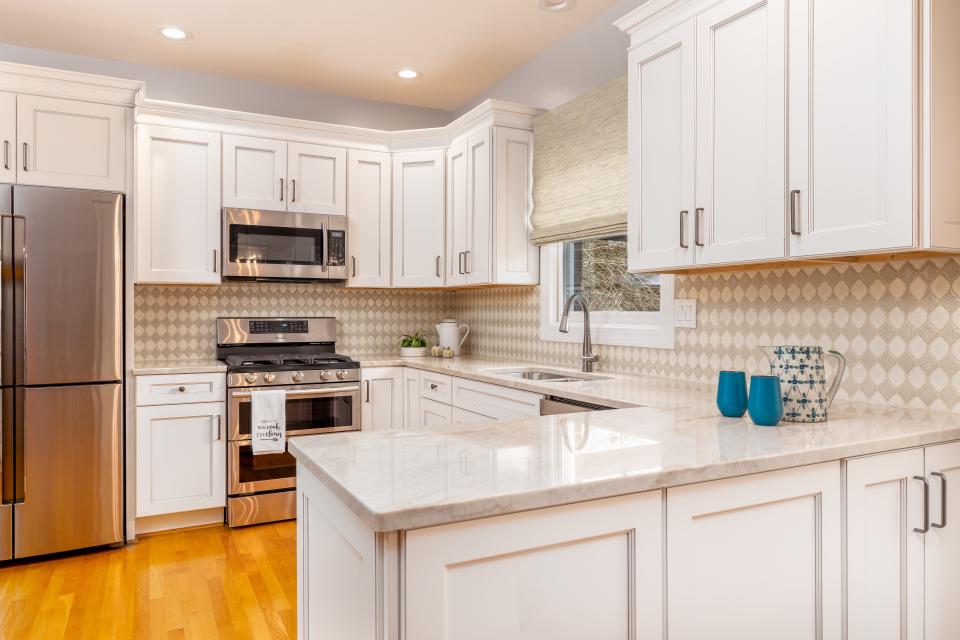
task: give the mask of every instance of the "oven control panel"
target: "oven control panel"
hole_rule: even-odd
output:
[[[306,320],[251,320],[249,323],[249,333],[256,334],[300,333],[304,334],[309,332],[309,322]]]

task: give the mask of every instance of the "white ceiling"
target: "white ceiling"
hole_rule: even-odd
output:
[[[256,80],[357,97],[450,110],[455,109],[607,9],[617,0],[578,0],[571,11],[550,14],[538,8],[536,0],[162,0],[3,0],[0,4],[0,41],[24,46]],[[175,42],[159,36],[159,27],[175,24],[193,33],[190,40]],[[394,73],[407,66],[422,71],[422,77],[411,82],[398,79]]]

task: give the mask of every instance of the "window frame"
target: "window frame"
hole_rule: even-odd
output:
[[[625,311],[621,312],[591,312],[591,338],[593,343],[601,345],[669,349],[675,349],[674,297],[675,293],[675,275],[660,275],[660,311],[652,312]],[[579,308],[571,311],[568,324],[569,332],[565,334],[558,331],[563,302],[563,259],[562,242],[541,246],[540,257],[540,274],[539,335],[541,340],[558,342],[579,343],[583,338],[583,315]]]

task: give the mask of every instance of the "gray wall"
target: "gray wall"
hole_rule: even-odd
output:
[[[459,116],[486,99],[500,99],[547,109],[552,109],[606,83],[616,77],[626,73],[628,36],[612,25],[613,21],[630,12],[647,0],[622,0],[615,5],[564,39],[486,90],[456,111]]]
[[[146,95],[150,98],[339,124],[390,130],[443,126],[452,120],[452,114],[446,111],[367,100],[194,72],[109,60],[0,43],[0,60],[19,63],[146,81]]]

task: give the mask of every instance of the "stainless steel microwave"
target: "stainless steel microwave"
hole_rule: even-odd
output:
[[[342,281],[347,279],[346,253],[346,217],[342,216],[242,209],[224,208],[222,240],[223,277],[233,279],[256,280],[297,280]]]

